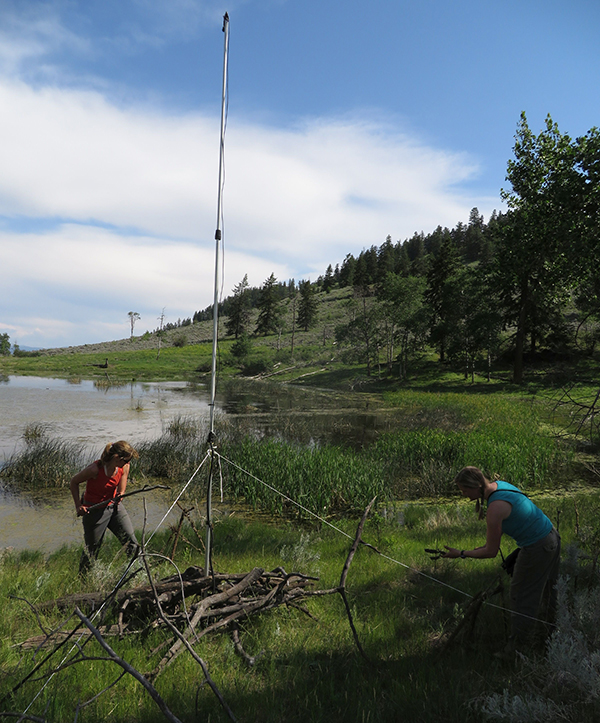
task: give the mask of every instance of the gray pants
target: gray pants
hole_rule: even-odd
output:
[[[122,545],[127,545],[127,554],[131,557],[135,556],[139,549],[132,524],[128,514],[122,504],[118,503],[102,508],[94,509],[82,516],[86,549],[83,554],[80,565],[80,572],[85,572],[90,566],[92,561],[97,557],[107,528],[118,538]]]
[[[515,614],[511,615],[512,639],[518,644],[526,641],[532,632],[537,618],[540,613],[542,600],[544,600],[544,617],[550,622],[554,621],[556,613],[556,591],[555,587],[558,577],[561,539],[554,527],[548,535],[536,543],[521,549],[515,565],[510,590],[511,607]]]

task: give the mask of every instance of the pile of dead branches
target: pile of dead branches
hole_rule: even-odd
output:
[[[201,567],[190,567],[181,574],[164,578],[152,584],[117,590],[108,602],[102,593],[88,593],[63,597],[37,606],[40,612],[56,609],[63,611],[77,609],[88,615],[102,607],[102,621],[115,620],[112,624],[103,623],[96,627],[102,636],[120,636],[145,633],[150,629],[178,627],[185,640],[195,641],[215,631],[235,628],[236,621],[281,605],[299,607],[300,601],[309,595],[312,583],[319,579],[295,572],[289,573],[280,567],[270,572],[255,567],[250,573],[205,575]],[[157,666],[147,677],[154,678],[170,664],[184,648],[183,641],[174,635],[166,653]],[[53,633],[32,637],[20,644],[25,649],[39,648],[61,642],[68,634],[62,630]],[[83,636],[92,635],[89,631]]]
[[[200,639],[211,633],[227,630],[231,632],[236,650],[250,666],[256,660],[245,653],[240,640],[238,622],[282,605],[297,608],[310,615],[302,603],[306,598],[339,593],[343,599],[355,642],[361,655],[366,656],[359,642],[346,594],[346,581],[352,559],[361,541],[362,530],[374,499],[365,511],[343,569],[339,586],[325,590],[313,589],[317,578],[295,572],[289,573],[280,567],[269,572],[257,567],[247,573],[205,575],[203,568],[191,567],[181,574],[157,580],[153,578],[143,546],[136,569],[108,595],[94,592],[63,597],[35,606],[25,600],[35,614],[43,634],[29,638],[21,644],[21,648],[34,650],[51,649],[43,658],[12,690],[7,699],[27,682],[52,678],[66,668],[87,660],[105,660],[119,666],[123,671],[113,685],[126,673],[134,677],[148,692],[168,720],[175,722],[179,720],[167,707],[152,683],[183,651],[187,651],[202,669],[206,680],[231,720],[236,720],[208,672],[208,667],[195,648]],[[139,635],[154,629],[164,629],[171,634],[153,653],[163,652],[161,660],[151,671],[142,674],[116,653],[105,640],[110,636]],[[46,630],[42,622],[42,614],[51,610],[65,611],[79,619],[75,629],[67,630],[65,625],[53,631]],[[106,654],[105,658],[88,657],[85,649],[88,642],[96,639]],[[125,588],[139,571],[140,562],[147,572],[148,584]],[[59,665],[51,664],[56,652],[71,649]],[[107,691],[101,691],[90,700],[77,706],[77,711]],[[0,711],[0,717],[15,715],[13,711]],[[34,716],[26,715],[20,719],[35,720]]]

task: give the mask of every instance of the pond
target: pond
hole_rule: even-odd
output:
[[[171,382],[107,384],[101,381],[32,377],[0,376],[0,464],[23,446],[22,433],[28,424],[43,424],[51,436],[80,442],[89,453],[90,461],[98,457],[106,442],[125,439],[134,444],[159,437],[171,420],[181,417],[209,419],[209,393],[207,385],[184,382]],[[373,402],[364,396],[344,395],[280,385],[233,381],[224,386],[216,400],[216,414],[240,421],[256,436],[274,436],[310,445],[326,443],[360,445],[367,443],[396,423],[395,415],[373,406]],[[0,491],[0,547],[33,548],[51,551],[66,543],[81,542],[81,523],[75,517],[69,490],[35,497],[25,494],[10,494]],[[152,492],[147,498],[149,526],[157,522],[168,507],[168,498]],[[127,507],[138,529],[143,522],[142,496],[129,499]]]

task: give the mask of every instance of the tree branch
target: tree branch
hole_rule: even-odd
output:
[[[117,655],[115,651],[111,648],[91,622],[77,607],[75,613],[84,625],[86,625],[101,646],[109,655],[111,659],[139,682],[146,690],[155,702],[165,717],[172,723],[182,723],[170,710],[152,684],[140,673],[128,663]]]

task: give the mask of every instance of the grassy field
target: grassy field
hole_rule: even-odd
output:
[[[511,666],[492,657],[506,642],[506,615],[497,608],[483,606],[471,636],[447,650],[443,642],[459,621],[470,598],[490,584],[500,573],[498,561],[430,561],[423,548],[449,544],[467,549],[483,542],[484,528],[467,502],[456,500],[442,504],[407,503],[386,511],[382,508],[367,522],[363,538],[402,565],[360,548],[349,572],[347,587],[354,621],[369,664],[358,655],[339,595],[309,600],[306,614],[297,609],[281,609],[243,624],[241,638],[248,653],[259,657],[251,669],[236,655],[228,634],[216,634],[198,646],[198,653],[207,661],[212,677],[239,721],[315,721],[390,721],[405,720],[465,722],[487,720],[482,710],[498,704],[505,692],[532,701],[540,675],[560,676],[560,661],[548,662],[541,648]],[[46,559],[38,553],[4,553],[0,565],[0,585],[3,614],[0,624],[0,695],[6,696],[41,659],[42,652],[22,651],[18,644],[40,632],[33,609],[28,605],[87,589],[109,589],[123,565],[112,542],[104,546],[96,573],[84,583],[76,575],[79,550],[64,548]],[[245,521],[234,516],[218,522],[215,529],[215,567],[218,571],[246,572],[258,565],[270,570],[277,566],[318,576],[320,589],[337,585],[350,541],[331,528]],[[74,721],[77,707],[114,682],[120,670],[100,659],[101,649],[94,642],[85,649],[90,659],[55,674],[28,711],[49,721]],[[209,688],[202,684],[202,673],[189,656],[182,656],[155,682],[160,695],[181,721],[228,720]],[[125,675],[110,691],[79,711],[77,721],[159,721],[165,719],[135,679]],[[582,493],[535,498],[556,523],[559,511],[563,545],[575,542],[585,529],[597,528],[598,494]],[[162,653],[154,651],[166,637],[157,630],[136,638],[109,639],[115,651],[142,672],[153,667]],[[543,694],[558,706],[568,702],[572,716],[560,719],[592,723],[600,713],[596,697],[584,695],[562,670],[564,683]],[[58,664],[63,652],[41,669],[40,676],[3,701],[2,710],[24,711],[47,680],[42,674]],[[202,555],[189,546],[181,548],[175,562],[181,571],[190,564],[203,565]],[[39,618],[44,629],[74,625],[51,612]],[[177,569],[168,563],[152,562],[156,576],[171,574]],[[168,546],[167,534],[154,538],[153,551],[164,551]],[[341,519],[336,524],[353,537],[356,521]],[[588,573],[581,567],[577,578],[580,592],[588,587]],[[506,602],[500,595],[491,602],[503,606]]]

